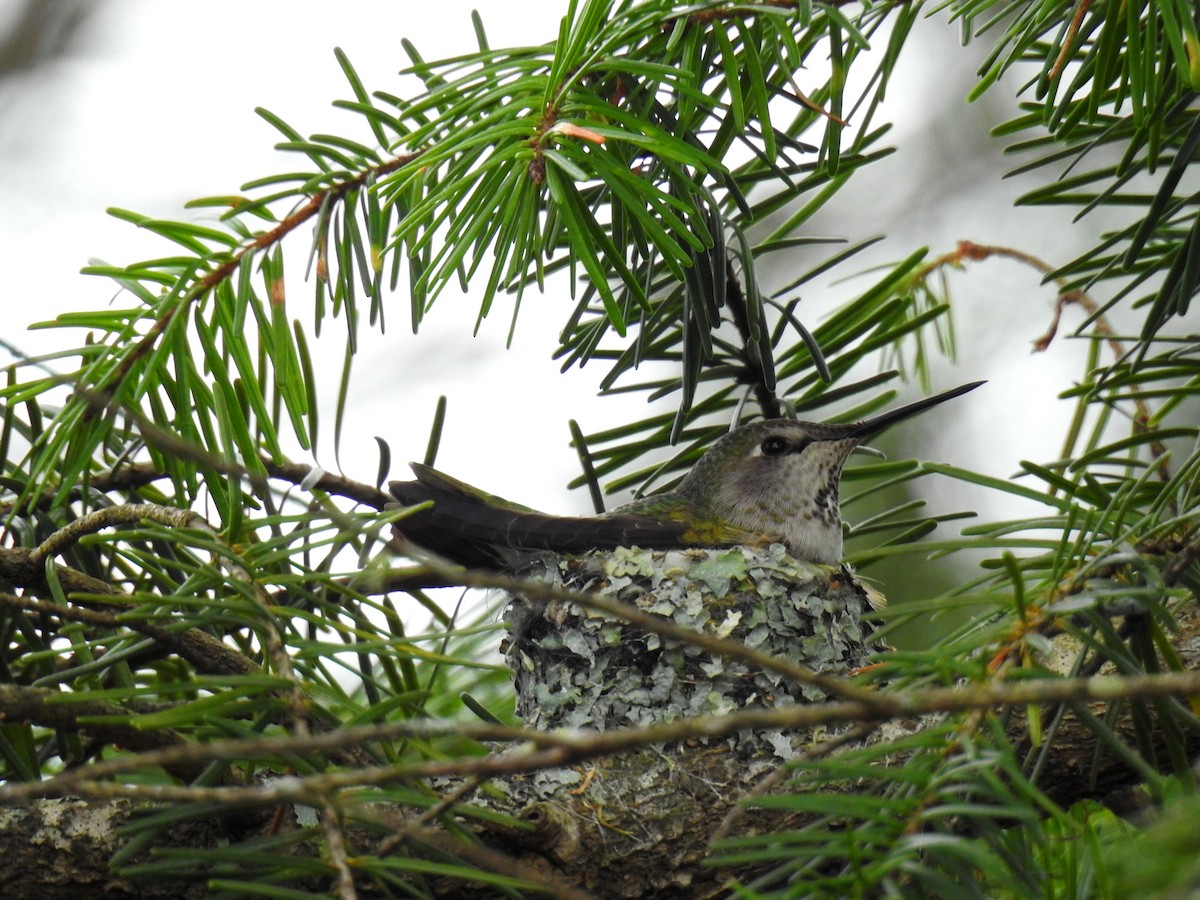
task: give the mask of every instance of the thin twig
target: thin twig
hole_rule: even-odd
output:
[[[198,514],[188,510],[148,503],[104,507],[83,515],[54,532],[28,554],[31,564],[40,566],[47,558],[59,555],[86,535],[111,527],[134,526],[149,520],[172,528],[198,528],[214,536],[217,532]]]
[[[752,788],[741,796],[737,803],[733,805],[709,840],[710,844],[719,842],[730,833],[736,822],[746,814],[749,801],[765,795],[783,781],[794,770],[796,763],[824,758],[847,745],[864,741],[877,729],[877,723],[857,725],[843,733],[808,748],[786,763],[782,764],[762,779]]]
[[[179,733],[170,728],[143,729],[124,723],[135,710],[106,700],[73,699],[63,703],[64,693],[55,689],[0,683],[0,720],[10,724],[29,723],[51,728],[85,732],[104,742],[132,751],[151,751],[182,748],[188,746]],[[185,754],[162,767],[183,780],[192,780],[200,776],[204,767],[204,762],[188,758]]]
[[[353,875],[350,868],[343,834],[340,814],[334,805],[336,801],[329,801],[321,807],[319,815],[320,824],[328,852],[328,856],[337,873],[337,888],[339,900],[358,900]]]
[[[964,261],[983,261],[991,257],[1009,258],[1035,269],[1044,276],[1048,276],[1055,270],[1050,265],[1032,254],[1010,247],[980,244],[965,240],[958,243],[955,251],[939,257],[919,269],[912,278],[913,283],[923,281],[931,274],[947,266],[961,266]],[[1115,358],[1119,360],[1124,357],[1126,350],[1102,312],[1100,307],[1086,292],[1062,290],[1067,282],[1064,278],[1056,278],[1055,282],[1060,287],[1051,324],[1045,334],[1033,342],[1035,352],[1044,352],[1055,338],[1063,309],[1069,304],[1077,304],[1085,310],[1094,323],[1096,334],[1105,339]],[[1131,393],[1136,413],[1133,418],[1135,428],[1140,432],[1147,432],[1150,419],[1149,408],[1138,392],[1134,389]],[[1170,473],[1164,458],[1167,448],[1155,440],[1149,446],[1152,457],[1158,464],[1159,477],[1165,481],[1169,480]]]
[[[1168,585],[1174,585],[1183,575],[1200,557],[1200,537],[1196,537],[1177,552],[1163,571],[1163,580]]]
[[[1072,19],[1057,57],[1048,75],[1049,80],[1053,81],[1059,78],[1069,59],[1085,15],[1091,4],[1091,0],[1078,0]]]
[[[376,850],[376,855],[381,856],[387,855],[399,845],[410,840],[414,829],[425,827],[473,793],[484,783],[484,779],[478,776],[471,776],[453,790],[445,794],[434,804],[380,842]]]
[[[340,183],[314,194],[300,207],[280,221],[275,227],[252,238],[222,262],[199,277],[186,292],[160,315],[134,347],[121,361],[104,381],[93,389],[97,394],[108,395],[113,387],[122,383],[138,360],[148,354],[177,315],[184,311],[237,271],[246,256],[274,246],[288,234],[318,214],[327,202],[338,199],[348,192],[361,187],[412,162],[426,151],[419,150],[413,153],[397,157],[375,166],[370,167]],[[103,405],[108,408],[110,396]],[[89,405],[95,408],[89,399]]]
[[[460,840],[431,828],[415,829],[412,839],[455,857],[460,858],[473,866],[527,882],[532,890],[545,894],[558,900],[596,900],[595,896],[563,880],[483,845]]]
[[[383,509],[385,505],[395,501],[391,495],[369,484],[321,470],[311,464],[301,463],[278,463],[264,457],[261,461],[269,477],[336,496],[341,496],[374,509]],[[100,494],[131,491],[168,477],[167,473],[148,462],[122,465],[111,470],[89,474],[86,479],[89,490]],[[21,504],[21,513],[27,513],[50,508],[58,492],[56,488],[46,490],[34,499]],[[224,474],[237,475],[249,478],[251,474],[242,467],[223,463],[219,470]],[[8,519],[16,507],[16,503],[0,504],[0,520]],[[174,445],[159,447],[169,451],[177,457],[188,452]],[[83,495],[82,488],[67,495],[67,502],[77,500]],[[201,461],[210,466],[214,461],[206,457]],[[184,458],[195,458],[194,452]]]
[[[248,657],[231,648],[202,630],[191,628],[181,631],[171,631],[135,616],[125,618],[122,614],[89,609],[79,606],[66,607],[54,602],[33,597],[0,593],[0,606],[16,610],[24,610],[55,617],[61,621],[76,621],[96,627],[115,629],[127,628],[152,640],[165,651],[174,653],[194,666],[198,675],[254,675],[262,673],[261,667]],[[138,606],[132,602],[119,604],[123,609],[134,610]],[[105,600],[106,606],[113,606],[113,601]]]
[[[646,746],[705,738],[722,738],[738,732],[805,728],[850,723],[858,724],[916,717],[929,714],[1050,703],[1110,703],[1114,700],[1200,697],[1200,672],[1171,672],[1151,675],[1022,680],[1011,682],[970,684],[952,688],[916,688],[910,691],[875,694],[871,699],[745,710],[721,716],[685,718],[641,727],[597,732],[560,730],[545,732],[476,723],[412,721],[346,728],[323,734],[188,744],[112,759],[37,782],[0,784],[0,803],[66,796],[102,799],[125,797],[157,802],[271,805],[288,802],[320,806],[332,791],[385,785],[410,779],[455,776],[484,778],[561,767]],[[145,767],[359,747],[366,743],[403,737],[427,739],[449,736],[485,741],[525,741],[534,748],[481,757],[452,758],[279,778],[268,783],[234,787],[214,787],[112,783],[98,780]]]

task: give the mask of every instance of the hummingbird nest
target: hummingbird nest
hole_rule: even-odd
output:
[[[885,647],[863,616],[883,599],[862,586],[847,569],[796,561],[780,543],[764,547],[647,551],[625,548],[566,558],[543,554],[522,575],[566,589],[615,599],[689,629],[705,631],[826,674],[844,674],[862,666]],[[828,700],[821,689],[675,639],[663,637],[615,617],[563,601],[540,602],[515,595],[504,613],[509,632],[502,648],[515,681],[517,714],[530,726],[604,729],[651,724],[686,717]],[[778,733],[758,736],[755,742],[784,760],[794,755],[791,740]]]

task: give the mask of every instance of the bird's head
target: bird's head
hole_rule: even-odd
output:
[[[835,565],[842,556],[842,530],[838,491],[843,466],[851,451],[892,424],[977,387],[978,381],[859,422],[843,424],[818,423],[787,419],[771,419],[743,426],[724,436],[705,453],[676,489],[709,519],[785,543],[796,558]]]

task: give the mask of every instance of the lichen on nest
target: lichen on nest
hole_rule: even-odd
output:
[[[542,556],[521,574],[564,588],[618,600],[691,629],[703,630],[824,673],[848,673],[885,648],[864,617],[875,601],[847,569],[803,562],[792,558],[781,544],[762,547],[645,551],[634,548],[595,552],[579,557]],[[829,699],[820,689],[674,639],[661,637],[617,618],[563,601],[544,603],[514,595],[504,614],[510,634],[502,647],[517,689],[517,713],[529,726],[603,729],[650,724],[688,716],[716,715],[750,707],[769,707]],[[790,757],[784,741],[762,736],[776,746],[775,755]]]

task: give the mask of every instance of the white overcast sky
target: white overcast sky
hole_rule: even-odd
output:
[[[470,10],[480,6],[493,47],[544,41],[554,37],[563,4],[556,0],[486,3],[446,0],[431,4],[403,2],[295,2],[225,0],[197,3],[106,0],[93,12],[68,55],[45,67],[10,79],[0,95],[0,190],[5,198],[0,249],[4,261],[0,300],[5,322],[2,337],[30,352],[48,352],[64,345],[63,333],[21,330],[64,310],[105,306],[115,294],[111,282],[78,274],[90,258],[119,264],[171,252],[170,245],[105,214],[110,205],[160,217],[196,219],[205,213],[181,208],[193,197],[236,192],[249,179],[308,165],[274,151],[279,134],[253,112],[257,105],[272,110],[303,133],[361,128],[349,114],[332,109],[331,101],[351,95],[332,50],[344,49],[369,89],[416,92],[396,74],[407,62],[400,40],[408,37],[429,60],[474,49]],[[395,477],[405,477],[404,461],[422,456],[437,395],[448,394],[450,415],[439,464],[501,490],[506,481],[531,503],[566,504],[565,482],[576,473],[561,398],[574,393],[583,400],[570,406],[580,416],[594,397],[599,369],[562,380],[548,353],[564,307],[553,298],[529,297],[513,351],[503,350],[509,317],[503,309],[472,339],[475,301],[448,291],[418,340],[409,331],[403,297],[397,297],[386,336],[367,341],[353,378],[355,406],[340,460],[349,475],[371,481],[376,470],[374,434],[393,445]],[[329,339],[325,354],[323,435],[331,436],[342,349]],[[290,312],[312,326],[301,284],[289,286]],[[537,472],[509,480],[502,469],[524,451]],[[333,469],[333,456],[326,445],[319,461]],[[332,338],[341,326],[326,324]]]
[[[494,48],[552,39],[566,0],[439,0],[435,3],[208,0],[203,3],[106,0],[98,5],[66,57],[0,84],[0,263],[1,337],[35,353],[64,346],[60,335],[22,330],[63,310],[102,307],[115,293],[109,283],[77,274],[90,257],[120,263],[161,255],[168,245],[104,214],[113,205],[156,216],[198,218],[203,211],[183,211],[183,202],[198,196],[233,193],[248,179],[292,168],[272,147],[279,136],[252,111],[256,105],[273,110],[303,133],[343,130],[352,117],[329,106],[349,93],[332,51],[345,49],[368,88],[407,92],[396,72],[406,64],[400,38],[409,38],[429,60],[473,49],[469,10],[480,8]],[[554,511],[587,511],[587,497],[564,490],[577,468],[568,440],[567,417],[579,417],[586,431],[615,425],[644,411],[594,397],[600,367],[562,378],[549,356],[567,301],[562,295],[528,298],[514,349],[503,350],[509,317],[503,309],[472,339],[473,299],[447,292],[419,340],[409,334],[400,296],[387,335],[369,342],[355,368],[355,399],[341,460],[347,474],[369,481],[375,473],[375,434],[392,445],[398,478],[405,460],[422,456],[435,398],[447,393],[450,415],[438,467],[495,492]],[[1003,396],[1048,397],[1069,385],[1078,365],[1053,354],[1030,357],[1026,350],[1048,321],[1049,293],[1033,304],[1015,291],[1036,294],[1036,277],[1000,268],[976,275],[977,308],[962,310],[961,364],[940,374],[939,388],[985,377],[992,383],[956,404],[957,415],[942,427],[933,457],[971,466],[988,446],[992,475],[1008,476],[1021,458],[1046,459],[1056,457],[1065,405],[1025,403],[1017,420],[996,414]],[[1032,233],[1008,206],[950,205],[961,198],[925,195],[911,210],[913,237],[894,236],[882,258],[897,259],[924,243],[948,251],[959,238],[1019,244]],[[948,95],[945,79],[916,54],[890,92],[898,142],[946,118],[942,103],[964,111],[965,82]],[[877,232],[869,193],[842,222],[859,238]],[[336,347],[321,381],[327,385],[324,430],[329,435],[341,355]],[[288,286],[293,315],[308,319],[300,286]],[[884,179],[923,169],[898,153],[900,167]],[[886,205],[888,186],[868,188]],[[333,468],[332,454],[323,449],[320,463]],[[6,8],[13,0],[0,0],[0,28]]]

